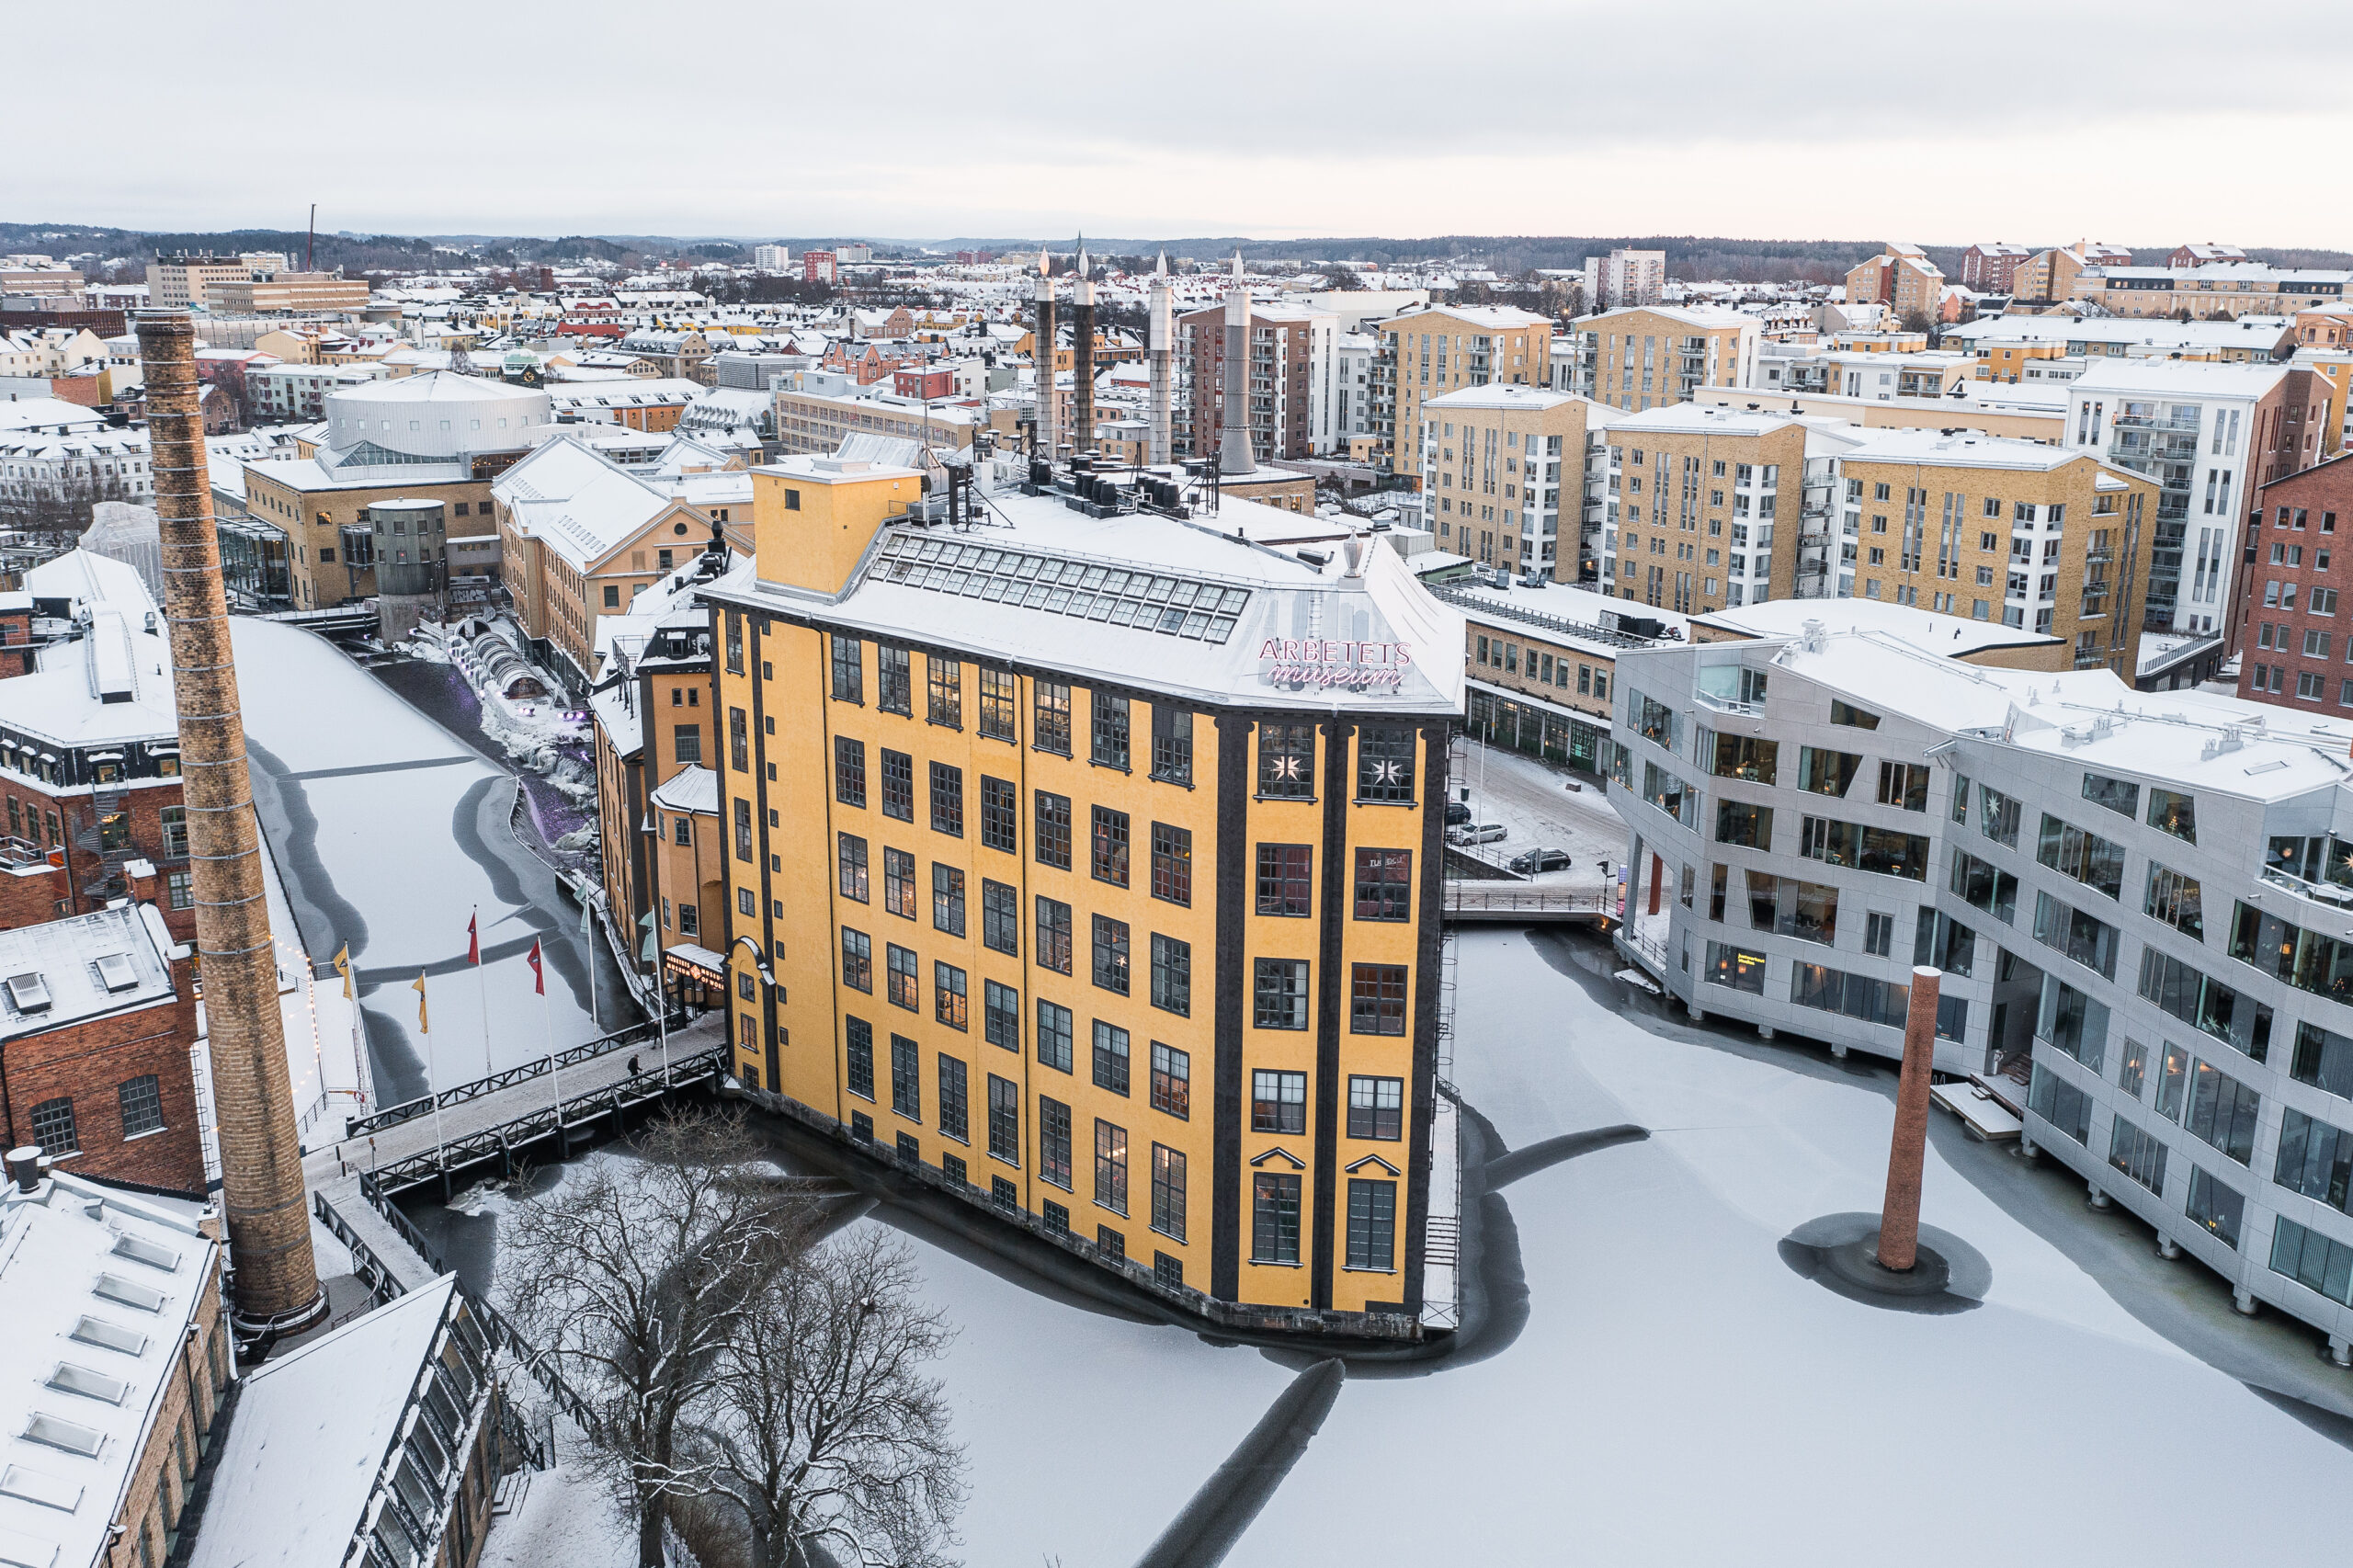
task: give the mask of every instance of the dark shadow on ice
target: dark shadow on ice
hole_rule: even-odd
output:
[[[1868,1306],[1924,1315],[1951,1315],[1981,1306],[1993,1280],[1990,1264],[1974,1247],[1949,1233],[1924,1224],[1919,1227],[1918,1261],[1911,1271],[1900,1274],[1879,1266],[1875,1254],[1881,1216],[1867,1212],[1847,1212],[1820,1217],[1801,1225],[1777,1244],[1779,1256],[1792,1271],[1847,1299]]]
[[[1626,1142],[1644,1141],[1652,1135],[1646,1129],[1630,1124],[1621,1124],[1589,1131],[1555,1136],[1489,1161],[1485,1166],[1488,1188],[1498,1189],[1578,1155]]]
[[[1224,1559],[1295,1464],[1329,1414],[1347,1376],[1340,1360],[1323,1358],[1301,1372],[1138,1561],[1138,1568],[1213,1568]]]
[[[2256,1396],[2323,1437],[2348,1449],[2353,1449],[2353,1417],[2325,1408],[2296,1396],[2249,1382],[2245,1385]]]

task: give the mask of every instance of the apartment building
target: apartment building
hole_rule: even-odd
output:
[[[1665,253],[1662,250],[1638,250],[1615,248],[1603,257],[1586,257],[1584,269],[1585,299],[1588,312],[1596,312],[1623,307],[1658,304],[1666,281]]]
[[[488,488],[499,538],[502,580],[536,658],[583,691],[590,686],[603,619],[629,614],[638,597],[670,574],[692,565],[713,541],[715,528],[739,548],[749,547],[748,517],[724,521],[681,492],[689,487],[641,477],[565,432],[545,441],[502,473]]]
[[[245,370],[244,378],[253,424],[270,424],[317,421],[324,416],[326,396],[386,377],[382,365],[326,365],[289,362],[261,366]]]
[[[780,244],[755,245],[753,254],[755,268],[764,272],[780,273],[789,269],[791,262],[791,254],[787,246]]]
[[[2353,584],[2353,562],[2340,562],[2339,520],[2353,533],[2353,456],[2340,455],[2261,487],[2252,511],[2239,595],[2240,698],[2326,714],[2353,710],[2353,633],[2345,628],[2353,618],[2353,603],[2340,609],[2340,597]]]
[[[2017,274],[2033,254],[2031,247],[2004,243],[1972,244],[1961,256],[1960,282],[1963,287],[1983,292],[2007,295],[2014,292]]]
[[[1768,600],[1824,595],[1828,575],[1829,518],[1836,458],[1861,438],[1860,430],[1836,421],[1680,404],[1613,417],[1607,426],[1606,463],[1588,477],[1588,500],[1599,495],[1604,512],[1597,577],[1606,591],[1688,616]]]
[[[1845,280],[1845,300],[1848,302],[1876,302],[1887,305],[1894,320],[1901,321],[1915,316],[1933,321],[1939,312],[1946,281],[1943,273],[1918,246],[1901,242],[1886,242],[1881,255],[1866,260],[1848,271]]]
[[[1565,370],[1572,381],[1562,388],[1623,411],[1643,411],[1688,400],[1699,387],[1745,387],[1752,383],[1762,328],[1756,317],[1713,306],[1652,306],[1608,311],[1579,318],[1567,327],[1575,349]]]
[[[209,291],[213,286],[249,280],[258,272],[272,272],[288,265],[286,256],[276,253],[248,253],[234,256],[187,255],[157,258],[147,265],[147,280],[154,307],[158,309],[216,310]]]
[[[207,307],[216,314],[247,316],[313,312],[355,312],[366,308],[370,293],[365,278],[347,279],[330,273],[256,269],[233,277],[210,279],[204,284]]]
[[[1260,460],[1295,460],[1328,454],[1334,449],[1339,315],[1300,303],[1252,301],[1246,331],[1249,357],[1247,396],[1252,449]],[[1188,366],[1192,450],[1211,453],[1221,446],[1226,373],[1223,304],[1178,315],[1175,347]]]
[[[2066,441],[2070,449],[2101,453],[2113,464],[2154,478],[2160,486],[2144,618],[2149,630],[2229,635],[2243,527],[2257,487],[2307,468],[2333,448],[2343,419],[2341,401],[2328,380],[2309,369],[2276,364],[2206,364],[2166,359],[2103,364],[2067,384]]]
[[[2107,668],[2055,675],[1966,667],[1885,634],[1814,629],[1792,640],[1630,651],[1620,658],[1611,791],[1630,829],[1631,928],[1620,949],[1690,1009],[1892,1059],[1900,1055],[1912,964],[1940,969],[1935,1067],[1975,1079],[2019,1117],[2022,1152],[2050,1157],[2155,1230],[2165,1256],[2185,1251],[2228,1281],[2243,1312],[2267,1303],[2323,1331],[2337,1361],[2353,1363],[2353,1204],[2343,1173],[2353,1133],[2353,994],[2343,983],[2353,803],[2341,761],[2353,728],[2201,692],[2137,693]]]
[[[851,436],[876,436],[921,440],[931,449],[948,456],[972,449],[979,433],[992,427],[988,409],[979,398],[944,403],[904,397],[879,388],[854,392],[844,377],[790,371],[775,381],[774,412],[777,449],[788,455],[829,455]],[[1013,433],[1008,420],[1000,434]]]
[[[1943,335],[1946,347],[1973,355],[1975,378],[2010,383],[2039,379],[2068,381],[2106,358],[2175,359],[2225,363],[2265,362],[2289,356],[2301,339],[2296,325],[2278,318],[2256,317],[2229,322],[2006,315],[1988,317],[1951,328]]]
[[[2289,269],[2246,261],[2216,261],[2190,267],[2145,267],[2114,265],[2084,270],[2076,278],[2069,294],[2053,296],[2090,301],[2118,316],[2169,316],[2187,311],[2193,320],[2252,314],[2292,316],[2301,310],[2336,304],[2345,299],[2353,272],[2343,269]]]
[[[710,389],[704,382],[681,377],[665,375],[656,377],[551,383],[545,388],[551,409],[559,420],[610,424],[650,433],[662,433],[676,429],[688,408]]]
[[[2086,270],[2109,267],[2128,267],[2131,261],[2131,253],[2120,248],[2080,241],[2073,245],[2052,247],[2038,252],[2025,262],[2014,276],[2013,300],[2021,304],[2051,305],[2073,298]]]
[[[685,1001],[702,1007],[725,1006],[723,981],[710,978],[721,967],[709,950],[726,930],[723,838],[717,812],[715,689],[709,615],[693,596],[726,564],[706,553],[694,558],[635,597],[624,613],[597,621],[596,684],[589,699],[597,778],[602,892],[615,926],[645,933],[637,955],[642,975],[658,984],[686,984]]]
[[[1519,583],[1508,587],[1473,576],[1430,586],[1429,592],[1464,615],[1467,732],[1488,744],[1506,746],[1591,774],[1601,773],[1610,754],[1611,691],[1619,653],[1668,636],[1686,638],[1693,634],[1688,619],[1558,582]]]
[[[1063,473],[1035,495],[997,484],[982,532],[927,525],[918,471],[835,459],[790,458],[755,472],[759,553],[710,589],[727,738],[716,759],[733,897],[726,937],[736,1078],[764,1105],[848,1136],[852,1145],[1216,1321],[1411,1338],[1429,1281],[1423,1235],[1449,1208],[1429,1162],[1453,1135],[1435,1090],[1440,858],[1448,733],[1462,705],[1460,616],[1425,593],[1399,556],[1359,535],[1335,551],[1250,543],[1294,525],[1228,494],[1213,531],[1145,506],[1103,517],[1075,507]]]
[[[1912,430],[1874,433],[1839,459],[1840,534],[1838,597],[1881,601],[2048,635],[2072,647],[2075,668],[2107,667],[2129,682],[2136,671],[2159,492],[2155,481],[2079,449],[1971,432]]]
[[[1376,459],[1386,471],[1411,472],[1425,437],[1422,403],[1447,392],[1497,382],[1542,385],[1550,373],[1553,324],[1548,317],[1509,307],[1465,306],[1419,310],[1374,324],[1381,347],[1373,368],[1372,431]]]
[[[1571,523],[1580,520],[1586,447],[1587,400],[1539,386],[1503,382],[1449,392],[1425,403],[1420,476],[1426,517],[1440,549],[1512,572],[1574,582],[1578,574],[1577,529],[1572,528],[1564,550],[1560,528],[1564,489]]]
[[[2202,244],[2182,244],[2168,256],[2166,266],[2173,268],[2188,268],[2221,262],[2244,262],[2247,260],[2246,252],[2236,246],[2210,243]]]

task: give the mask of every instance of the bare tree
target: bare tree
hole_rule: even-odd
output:
[[[956,1540],[951,1525],[963,1499],[962,1450],[949,1437],[949,1415],[940,1382],[923,1370],[944,1353],[954,1334],[938,1312],[920,1305],[915,1270],[906,1245],[880,1226],[866,1226],[811,1249],[767,1277],[725,1358],[727,1373],[715,1384],[705,1431],[724,1457],[719,1485],[742,1505],[754,1539],[756,1568],[801,1568],[827,1560],[878,1568],[937,1568]]]
[[[503,1233],[512,1314],[527,1341],[547,1354],[590,1408],[585,1436],[616,1493],[637,1517],[640,1568],[660,1568],[662,1527],[671,1499],[710,1493],[719,1479],[693,1439],[693,1408],[729,1376],[729,1350],[745,1337],[749,1316],[763,1308],[765,1288],[798,1255],[813,1217],[805,1203],[777,1189],[740,1115],[689,1111],[667,1116],[646,1130],[638,1161],[607,1159],[585,1168],[551,1200],[523,1206]]]

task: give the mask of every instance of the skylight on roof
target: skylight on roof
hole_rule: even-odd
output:
[[[176,1271],[180,1258],[178,1252],[143,1237],[123,1234],[118,1236],[111,1250],[114,1255],[170,1273]]]
[[[76,1508],[84,1489],[79,1483],[21,1465],[10,1464],[0,1469],[0,1495],[9,1496],[71,1513]]]
[[[167,1300],[164,1293],[148,1285],[111,1273],[101,1273],[93,1292],[102,1298],[145,1312],[157,1312]]]
[[[877,580],[1220,644],[1226,642],[1249,597],[1247,590],[1217,584],[1074,561],[959,540],[899,534],[887,543],[874,568]]]
[[[147,1342],[146,1336],[133,1330],[100,1318],[85,1314],[77,1321],[70,1337],[83,1343],[136,1357],[142,1354]]]
[[[98,1430],[44,1413],[36,1413],[30,1417],[21,1436],[26,1439],[86,1458],[96,1458],[102,1445],[103,1436]]]
[[[98,1400],[110,1404],[120,1405],[128,1394],[130,1387],[128,1382],[74,1363],[61,1362],[46,1381],[48,1386],[53,1389]]]

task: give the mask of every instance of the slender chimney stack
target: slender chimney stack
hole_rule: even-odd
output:
[[[1173,312],[1165,249],[1160,253],[1150,288],[1147,346],[1150,431],[1149,461],[1155,466],[1172,462],[1171,425],[1172,418],[1171,357],[1173,347]]]
[[[1074,291],[1074,451],[1090,451],[1095,448],[1094,381],[1096,300],[1088,256],[1081,235],[1078,247],[1076,278]]]
[[[1054,290],[1049,270],[1050,255],[1042,246],[1033,298],[1033,352],[1037,398],[1036,425],[1038,450],[1050,463],[1059,457],[1055,387],[1056,330]]]
[[[1250,300],[1245,281],[1243,257],[1237,248],[1232,266],[1232,278],[1224,301],[1224,385],[1221,416],[1220,472],[1228,476],[1247,474],[1255,471],[1248,403]]]
[[[305,1182],[278,995],[278,981],[207,468],[190,318],[185,311],[154,311],[138,313],[181,757],[181,780],[189,834],[199,949],[222,1168],[222,1199],[234,1272],[233,1322],[244,1333],[298,1330],[323,1319],[328,1308],[315,1272]]]
[[[1915,966],[1912,974],[1889,1165],[1876,1257],[1882,1267],[1895,1272],[1909,1272],[1916,1264],[1920,1208],[1941,971],[1931,966]]]

